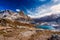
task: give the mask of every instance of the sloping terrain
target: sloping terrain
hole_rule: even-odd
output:
[[[6,29],[1,29],[0,32],[0,40],[48,40],[53,34],[57,34],[60,35],[60,32],[56,32],[47,30],[38,30],[34,28],[4,28]],[[60,36],[59,35],[59,37],[60,37]],[[55,39],[56,39],[56,38],[55,37]],[[60,39],[59,38],[59,40],[60,40]]]
[[[24,15],[24,13],[22,11],[18,13],[17,13],[7,10],[6,11],[0,12],[1,13],[0,15],[2,16],[0,17],[0,40],[50,40],[50,39],[52,35],[56,35],[57,34],[57,35],[60,35],[60,31],[55,31],[55,30],[42,30],[42,29],[37,29],[37,28],[35,28],[35,24],[31,24],[31,23],[33,20],[29,17],[27,15]],[[58,36],[59,40],[60,40],[60,36]],[[55,37],[54,39],[56,39]],[[6,14],[6,13],[8,13]],[[3,13],[3,14],[2,13]],[[8,15],[7,15],[8,14]]]

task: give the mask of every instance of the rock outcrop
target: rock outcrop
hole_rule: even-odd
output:
[[[56,34],[60,35],[60,31],[56,31],[58,32],[55,31],[49,30],[44,30],[38,29],[34,27],[36,25],[34,24],[29,23],[34,21],[29,17],[30,16],[25,15],[22,11],[17,13],[18,12],[13,12],[9,10],[5,10],[7,11],[0,12],[1,13],[0,16],[1,14],[0,21],[0,40],[48,40],[49,39],[50,40],[51,39],[51,35]],[[60,40],[60,39],[59,38],[59,40]]]
[[[32,22],[32,19],[28,16],[23,13],[23,11],[18,12],[14,12],[10,10],[4,10],[6,11],[2,11],[0,14],[2,17],[0,19],[0,24],[1,26],[5,26],[16,27],[21,26],[30,27],[34,27],[36,25],[29,23]]]

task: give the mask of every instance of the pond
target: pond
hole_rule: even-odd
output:
[[[38,28],[49,30],[53,30],[56,29],[52,26],[44,25],[39,25],[35,27]]]

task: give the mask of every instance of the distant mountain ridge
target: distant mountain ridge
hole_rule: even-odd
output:
[[[60,14],[53,14],[45,16],[44,16],[40,18],[36,18],[34,19],[36,22],[43,21],[47,22],[54,21],[58,22],[60,19]]]

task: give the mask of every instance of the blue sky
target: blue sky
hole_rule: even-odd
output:
[[[26,14],[31,17],[33,18],[37,18],[40,17],[54,13],[53,11],[55,11],[53,10],[57,11],[58,10],[59,13],[59,8],[59,7],[58,8],[57,10],[56,8],[56,10],[54,8],[55,6],[59,6],[59,5],[60,3],[60,1],[58,0],[0,0],[0,10],[9,9],[14,10],[15,12],[16,9],[23,10],[25,13]],[[43,14],[45,15],[42,15]]]
[[[37,7],[29,10],[28,8],[27,11],[28,12],[30,17],[34,18],[38,18],[50,15],[55,14],[60,14],[60,0],[50,0],[50,1]],[[44,2],[43,0],[42,2]],[[45,1],[46,1],[47,0],[45,0]]]
[[[5,9],[10,9],[14,10],[17,9],[24,10],[28,9],[35,8],[44,4],[50,2],[50,0],[0,0],[0,10]]]

